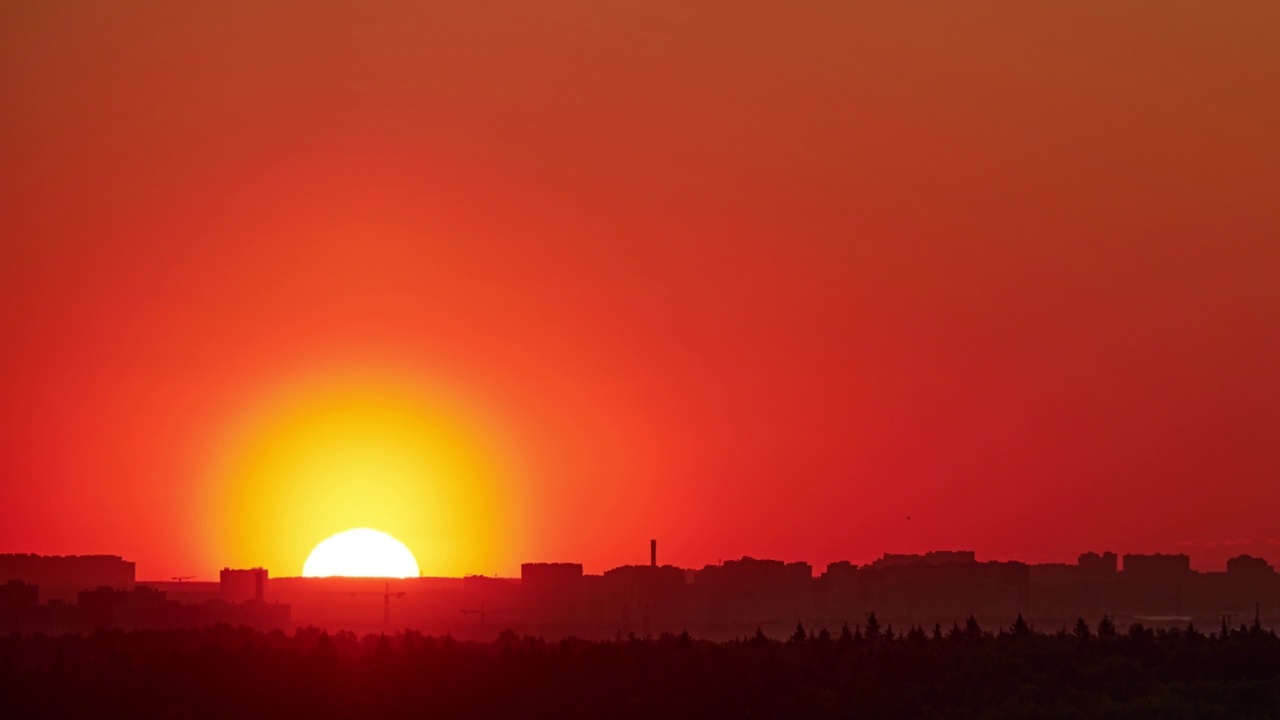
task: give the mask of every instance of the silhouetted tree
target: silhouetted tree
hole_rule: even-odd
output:
[[[841,649],[845,649],[853,644],[854,638],[853,634],[850,629],[847,621],[842,627],[838,639],[837,644]]]
[[[1135,644],[1146,643],[1150,641],[1153,637],[1153,633],[1141,624],[1136,622],[1130,624],[1127,631],[1127,636],[1130,641]]]
[[[213,718],[304,717],[315,720],[361,717],[483,717],[597,717],[606,712],[623,720],[646,717],[956,718],[1280,718],[1280,638],[1269,632],[1205,636],[1194,628],[1151,631],[1135,623],[1109,641],[1084,647],[1069,626],[1048,635],[1027,627],[1028,642],[956,642],[914,625],[889,645],[887,624],[877,648],[853,644],[853,631],[839,633],[849,645],[844,653],[827,652],[831,632],[804,633],[805,650],[788,653],[760,652],[753,644],[776,647],[759,629],[755,637],[724,643],[692,640],[686,633],[618,642],[542,638],[506,632],[488,643],[409,634],[360,636],[302,628],[291,635],[222,626],[201,630],[127,632],[115,630],[59,637],[0,634],[0,696],[5,720],[32,717],[174,717]],[[948,634],[962,641],[971,625],[967,621]]]
[[[803,647],[806,643],[808,636],[802,622],[798,622],[795,630],[788,640],[788,644],[799,647]]]
[[[1090,641],[1092,634],[1088,624],[1081,616],[1077,621],[1072,632],[1073,635],[1079,642],[1084,643]]]
[[[1021,614],[1019,612],[1011,628],[1011,634],[1016,637],[1024,637],[1031,634],[1031,629]]]
[[[983,638],[983,632],[976,618],[971,614],[965,621],[964,635],[965,639],[971,642],[975,642]]]
[[[755,634],[752,639],[752,642],[758,645],[766,645],[769,643],[769,639],[765,635],[760,627],[758,626]]]
[[[928,637],[923,628],[913,624],[910,627],[906,637],[908,642],[916,646],[920,646],[928,642]]]
[[[881,632],[880,625],[873,610],[869,615],[866,624],[866,638],[870,641],[874,641],[880,638]]]
[[[1114,623],[1110,617],[1104,614],[1098,624],[1097,631],[1097,637],[1104,639],[1108,639],[1116,637],[1117,633]]]

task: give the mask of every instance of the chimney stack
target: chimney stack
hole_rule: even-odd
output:
[[[657,567],[657,543],[656,539],[651,539],[650,544],[650,557],[651,555],[650,564],[651,567]]]

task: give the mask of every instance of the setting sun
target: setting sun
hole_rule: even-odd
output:
[[[322,541],[313,549],[304,563],[303,577],[417,577],[420,573],[419,567],[412,553],[404,544],[387,533],[367,528],[358,528],[336,534]]]
[[[284,384],[251,407],[226,444],[225,459],[214,468],[222,490],[209,508],[223,522],[225,550],[232,564],[284,568],[295,574],[320,540],[353,528],[376,528],[412,548],[420,567],[434,575],[459,576],[478,571],[497,572],[515,527],[506,513],[513,499],[499,434],[472,412],[467,401],[398,375],[341,373]]]

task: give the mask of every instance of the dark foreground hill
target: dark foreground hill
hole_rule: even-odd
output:
[[[554,641],[504,633],[491,643],[465,643],[408,633],[391,636],[328,635],[317,630],[266,633],[224,626],[184,631],[101,632],[88,636],[8,636],[0,639],[0,714],[4,717],[267,718],[1280,718],[1280,638],[1258,626],[1204,633],[1195,629],[1153,631],[1136,625],[1119,634],[1105,618],[1095,630],[1081,621],[1073,632],[1036,633],[1020,622],[992,634],[971,622],[966,626],[894,633],[870,620],[864,627],[815,634],[800,627],[790,639],[751,638],[722,644],[693,640],[686,635],[608,642]]]

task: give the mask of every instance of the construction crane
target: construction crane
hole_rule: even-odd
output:
[[[391,592],[389,588],[389,582],[386,582],[383,592],[371,591],[327,591],[317,593],[324,595],[372,596],[382,596],[384,609],[384,627],[390,629],[390,602],[392,597],[399,598],[403,598],[407,593],[403,591]]]

